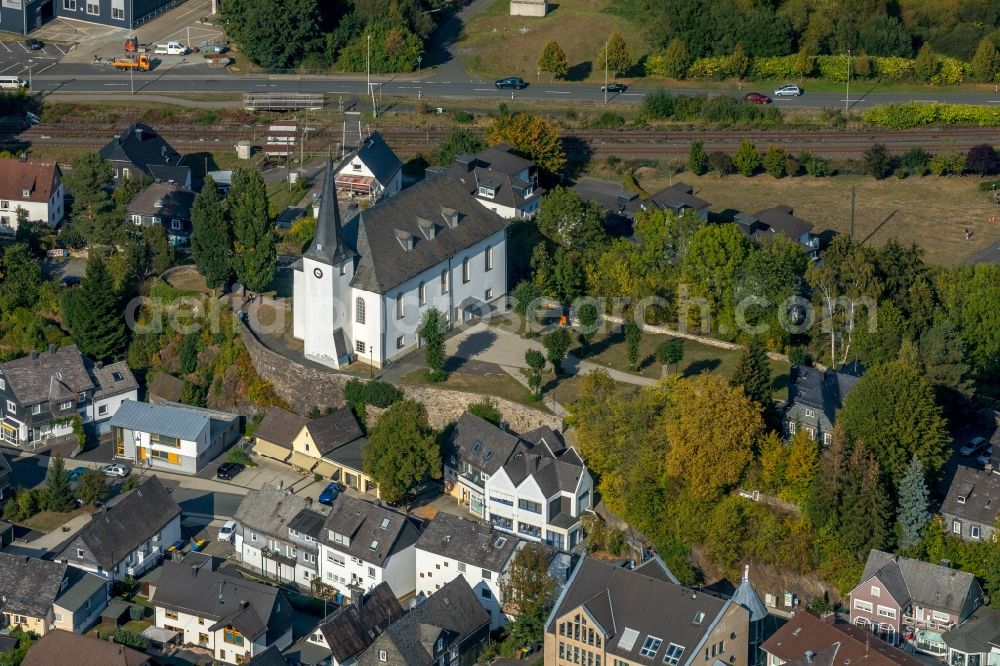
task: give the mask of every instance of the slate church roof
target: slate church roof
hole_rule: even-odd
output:
[[[336,193],[335,183],[337,170],[333,166],[332,157],[328,156],[319,201],[319,209],[314,238],[303,257],[330,265],[337,265],[356,256],[356,252],[345,245],[343,237],[343,230]]]

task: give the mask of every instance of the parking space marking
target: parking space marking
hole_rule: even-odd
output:
[[[9,53],[13,51],[3,42],[0,42],[0,46],[4,46],[2,47]]]
[[[34,72],[36,74],[43,72],[48,69],[54,66],[57,63],[50,63],[44,67]]]
[[[3,69],[0,69],[0,73],[2,73],[6,72],[11,69],[18,66],[18,62],[13,64]]]

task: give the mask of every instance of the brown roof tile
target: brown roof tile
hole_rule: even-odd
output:
[[[149,663],[149,657],[144,653],[122,645],[62,630],[53,630],[45,635],[29,649],[21,666],[52,666],[58,664],[72,664],[76,666],[142,666]]]
[[[14,159],[0,159],[0,198],[21,201],[25,200],[38,203],[48,202],[60,181],[61,173],[57,165],[38,162],[24,162]],[[31,190],[29,196],[24,198],[23,193],[25,189]]]

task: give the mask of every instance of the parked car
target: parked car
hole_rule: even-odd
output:
[[[70,470],[66,470],[66,475],[68,480],[72,482],[79,481],[88,469],[89,468],[80,466]]]
[[[321,504],[329,505],[335,500],[344,489],[342,485],[336,482],[330,482],[319,495],[318,500]]]
[[[218,467],[216,478],[224,480],[231,480],[241,472],[245,467],[241,463],[225,462]]]
[[[212,41],[207,41],[200,44],[198,48],[201,53],[214,54],[220,54],[226,52],[228,49],[228,45],[222,42]]]
[[[171,42],[156,44],[154,50],[154,54],[161,55],[186,55],[190,50],[182,43],[174,41],[169,41]]]
[[[973,438],[959,449],[959,454],[962,456],[972,456],[979,452],[982,447],[986,444],[985,438],[981,436],[978,436]]]
[[[791,85],[786,85],[774,91],[774,97],[791,96],[798,96],[803,94],[803,90],[796,85],[789,84]]]
[[[521,77],[505,77],[495,81],[495,85],[497,89],[512,88],[519,90],[524,88],[528,85]]]
[[[127,477],[130,471],[129,468],[121,464],[109,464],[101,468],[101,471],[106,475],[121,478]]]
[[[625,84],[618,82],[611,82],[601,86],[601,90],[602,92],[606,91],[612,93],[620,93],[624,92],[628,88]]]
[[[233,540],[235,532],[236,524],[235,520],[228,520],[220,529],[218,535],[218,540],[221,542],[229,542]]]
[[[771,103],[771,99],[767,96],[763,94],[755,92],[751,92],[744,95],[744,100],[749,103],[758,104],[767,104]]]
[[[984,466],[990,463],[992,458],[992,446],[989,446],[983,453],[978,456],[977,461],[978,464]]]
[[[44,48],[44,44],[41,40],[30,38],[32,39],[26,39],[24,43],[26,48],[33,51],[36,50],[40,50]]]

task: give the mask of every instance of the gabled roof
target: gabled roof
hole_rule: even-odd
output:
[[[519,486],[528,476],[533,477],[547,499],[561,491],[572,492],[578,487],[580,479],[586,468],[575,454],[573,449],[569,449],[570,454],[555,458],[544,454],[536,448],[528,452],[516,452],[503,467],[514,486]]]
[[[1000,646],[1000,610],[993,606],[980,608],[963,622],[959,623],[943,635],[944,642],[952,649],[967,653],[988,652],[990,645]]]
[[[246,662],[247,666],[287,666],[287,663],[279,648],[275,645],[271,645],[267,649],[253,657],[250,661]]]
[[[618,214],[629,212],[639,204],[639,198],[637,193],[626,190],[619,183],[588,177],[577,179],[572,188],[584,202],[595,202],[601,207],[605,214],[613,213]]]
[[[328,454],[337,448],[362,437],[363,432],[350,406],[344,406],[331,413],[311,421],[306,426],[321,455]]]
[[[324,517],[329,514],[330,508],[301,495],[294,494],[288,490],[265,484],[259,491],[252,491],[246,495],[235,512],[234,519],[238,523],[265,535],[287,539],[289,527],[296,529],[292,524],[299,515],[307,510]]]
[[[1000,513],[1000,473],[958,465],[941,508],[942,513],[990,527],[994,526]]]
[[[16,159],[0,159],[0,198],[13,201],[28,201],[36,203],[48,203],[58,185],[61,173],[57,165],[38,162],[22,162]],[[24,190],[29,190],[28,197],[24,196]]]
[[[449,453],[456,456],[458,463],[467,462],[491,475],[497,472],[510,458],[519,444],[519,439],[514,435],[479,417],[465,411],[459,418],[453,431],[448,445]]]
[[[27,406],[65,398],[70,396],[74,397],[80,392],[93,390],[96,386],[85,366],[83,356],[74,344],[63,347],[21,357],[0,365],[0,373],[22,406]]]
[[[187,408],[179,405],[153,404],[130,400],[125,400],[112,417],[110,422],[112,427],[119,427],[129,430],[151,433],[193,442],[212,423],[209,415],[199,410]]]
[[[479,197],[479,187],[481,186],[493,191],[493,198],[482,196],[478,199],[485,205],[487,201],[511,208],[520,208],[529,200],[536,200],[545,194],[545,189],[538,187],[534,180],[529,182],[504,173],[495,171],[483,166],[477,160],[468,164],[456,163],[443,170],[445,176],[461,184],[469,195]]]
[[[195,193],[177,184],[170,182],[154,182],[138,194],[127,206],[127,213],[148,216],[162,216],[167,223],[172,218],[190,220]]]
[[[478,164],[493,171],[513,177],[526,169],[530,169],[535,165],[529,160],[514,154],[512,146],[501,143],[494,146],[485,148],[475,155],[475,159]]]
[[[390,555],[416,542],[420,530],[410,517],[380,505],[342,494],[334,502],[324,527],[326,531],[322,536],[322,542],[333,549],[358,558],[366,562],[382,566]],[[350,545],[336,544],[330,539],[329,530],[350,538]]]
[[[359,603],[351,603],[341,607],[325,622],[319,626],[319,630],[323,635],[336,662],[343,663],[361,652],[371,645],[388,626],[403,616],[404,612],[387,582],[381,582],[365,595]]]
[[[108,501],[79,532],[76,537],[56,559],[66,559],[72,562],[75,558],[75,553],[70,553],[73,542],[80,540],[86,545],[99,565],[109,571],[126,556],[158,532],[172,520],[180,515],[181,510],[161,481],[155,475],[148,478],[137,488]]]
[[[377,131],[367,137],[357,152],[357,156],[372,173],[378,182],[384,186],[391,180],[402,167],[402,163]]]
[[[416,548],[477,567],[500,573],[504,571],[521,542],[519,538],[493,529],[486,524],[445,513],[440,511],[426,528],[416,543]]]
[[[243,579],[239,576],[213,570],[206,564],[189,565],[185,562],[165,561],[152,602],[154,606],[195,615],[215,622],[206,630],[211,632],[231,625],[249,639],[255,640],[266,634],[266,643],[270,644],[288,630],[292,621],[292,609],[279,588]]]
[[[85,365],[96,387],[94,398],[96,400],[117,395],[138,389],[138,382],[125,361],[105,365],[100,363],[95,363],[89,359],[84,358]]]
[[[333,266],[340,264],[356,256],[357,252],[345,243],[335,185],[336,171],[333,166],[332,157],[328,156],[322,185],[319,198],[319,208],[314,237],[303,257]]]
[[[859,585],[868,585],[873,578],[880,580],[900,605],[905,606],[908,602],[933,609],[945,610],[958,614],[964,609],[968,600],[977,600],[976,607],[982,603],[983,591],[972,574],[947,567],[899,556],[873,549],[869,554]]]
[[[679,181],[655,193],[639,204],[643,207],[652,207],[678,212],[684,208],[688,208],[698,211],[709,206],[709,202],[693,195],[693,187],[683,182]]]
[[[802,609],[763,643],[762,650],[779,658],[788,666],[843,666],[849,664],[862,664],[873,666],[918,666],[923,663],[912,656],[871,635],[868,631],[843,622],[837,622],[834,615],[825,620]]]
[[[310,420],[301,416],[277,407],[271,407],[258,425],[255,435],[257,438],[291,450],[293,446],[293,441]]]
[[[781,234],[790,240],[798,242],[801,236],[812,231],[814,224],[794,216],[792,208],[786,205],[781,205],[762,210],[752,215],[744,213],[739,213],[735,216],[735,220],[742,232],[749,237],[756,241],[765,241],[777,234]]]
[[[180,400],[185,383],[184,381],[172,375],[160,371],[153,379],[150,383],[147,390],[148,398],[151,402],[156,402],[156,399],[160,399],[170,402],[176,402]]]
[[[36,618],[46,616],[61,590],[61,585],[66,577],[67,565],[57,562],[0,552],[0,611],[9,614],[22,614]]]
[[[48,632],[28,649],[21,666],[54,666],[60,664],[73,664],[73,666],[142,666],[150,662],[149,657],[143,652],[112,642],[59,629]]]
[[[360,211],[347,225],[344,231],[349,243],[353,243],[360,257],[351,286],[366,291],[383,294],[413,277],[454,257],[475,244],[505,229],[506,223],[500,216],[479,204],[459,183],[443,176],[431,176],[367,210]]]
[[[134,123],[100,149],[101,158],[114,162],[130,162],[154,178],[158,175],[149,167],[156,166],[178,167],[182,156],[175,150],[151,127],[142,123]],[[186,177],[179,180],[186,182]],[[180,169],[187,170],[187,166]]]
[[[813,367],[802,365],[793,365],[790,371],[788,405],[799,404],[823,411],[830,423],[835,422],[837,412],[842,408],[847,396],[857,383],[864,369],[855,364],[835,372],[831,370],[821,371]]]

